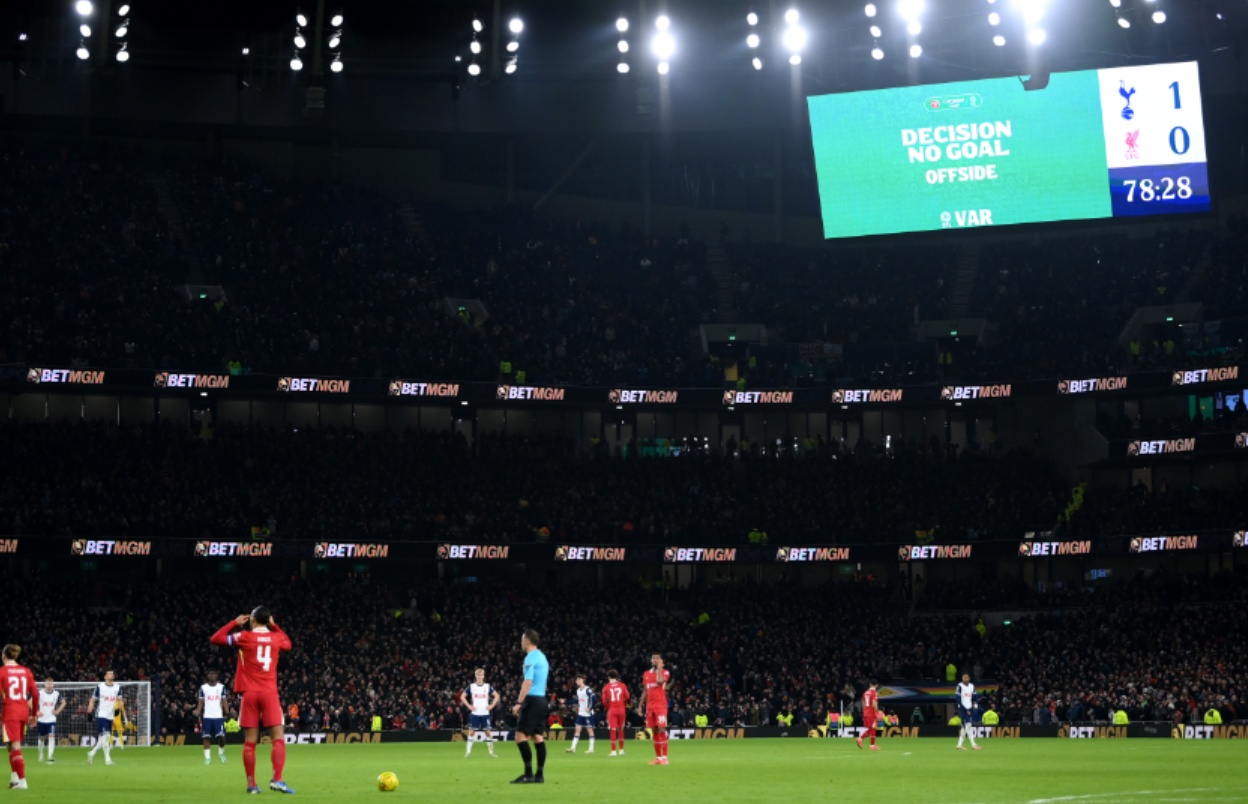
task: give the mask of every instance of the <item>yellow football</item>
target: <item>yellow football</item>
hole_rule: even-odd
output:
[[[378,789],[383,792],[390,792],[396,790],[399,786],[399,780],[396,774],[392,772],[383,772],[377,778]]]

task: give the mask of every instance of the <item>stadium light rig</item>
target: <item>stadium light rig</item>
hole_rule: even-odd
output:
[[[880,25],[872,23],[868,30],[873,39],[873,46],[871,51],[871,55],[874,60],[878,61],[883,59],[885,54],[878,41],[882,38],[882,30]],[[870,19],[874,19],[878,13],[878,9],[874,3],[867,3],[864,8],[865,15]]]
[[[667,15],[661,15],[655,19],[656,32],[651,41],[651,48],[653,53],[658,60],[657,71],[660,75],[667,75],[670,70],[670,59],[674,56],[676,49],[676,42],[670,31],[671,21]]]
[[[757,30],[759,23],[759,15],[752,9],[746,14],[746,20],[749,31],[746,37],[746,42],[747,48],[752,52],[751,63],[754,70],[758,71],[763,68],[763,61],[761,57],[757,52],[761,44],[761,38]]]
[[[789,53],[789,63],[793,66],[800,66],[802,59],[802,53],[807,43],[808,35],[806,30],[800,23],[800,12],[795,8],[790,8],[785,13],[784,18],[786,25],[782,38],[782,42]]]
[[[619,39],[617,43],[617,50],[619,54],[619,60],[617,64],[617,72],[622,75],[630,72],[631,67],[626,55],[630,52],[630,44],[627,38],[627,34],[630,28],[630,22],[626,17],[622,16],[615,21],[615,29],[619,35]]]
[[[518,70],[518,52],[520,48],[520,36],[525,29],[524,21],[518,16],[512,18],[508,24],[510,38],[505,48],[509,56],[504,65],[503,72],[507,75],[513,75]]]

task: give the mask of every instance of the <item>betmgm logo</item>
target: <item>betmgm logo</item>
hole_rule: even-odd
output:
[[[1170,735],[1175,739],[1248,739],[1248,726],[1240,725],[1196,725],[1174,726]]]
[[[825,726],[817,726],[809,730],[808,737],[813,738],[820,738],[829,737],[854,739],[867,733],[865,727],[855,726],[847,726],[832,728]],[[920,729],[916,726],[891,726],[877,728],[877,736],[884,739],[899,737],[908,738],[920,736]]]
[[[1128,726],[1082,726],[1063,724],[1058,731],[1058,738],[1083,739],[1101,739],[1124,738],[1128,737]]]

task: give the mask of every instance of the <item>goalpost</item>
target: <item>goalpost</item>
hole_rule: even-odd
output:
[[[57,747],[93,747],[98,736],[95,712],[86,710],[99,682],[95,681],[76,681],[70,682],[56,681],[54,691],[59,692],[66,705],[57,719],[56,732]],[[151,681],[116,681],[121,690],[121,699],[124,703],[126,718],[132,726],[124,732],[126,746],[152,746]],[[38,726],[27,729],[24,746],[37,746]],[[43,689],[42,682],[39,686],[41,693]]]

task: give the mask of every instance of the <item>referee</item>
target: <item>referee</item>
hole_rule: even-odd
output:
[[[547,658],[538,648],[540,637],[537,631],[528,628],[522,633],[521,646],[525,654],[523,665],[523,680],[517,704],[513,708],[513,714],[517,717],[516,740],[524,765],[524,773],[512,781],[513,784],[544,783],[543,773],[546,756],[545,736],[548,711],[546,693],[549,665]],[[533,750],[528,743],[530,739],[536,744],[537,770],[533,773]]]

